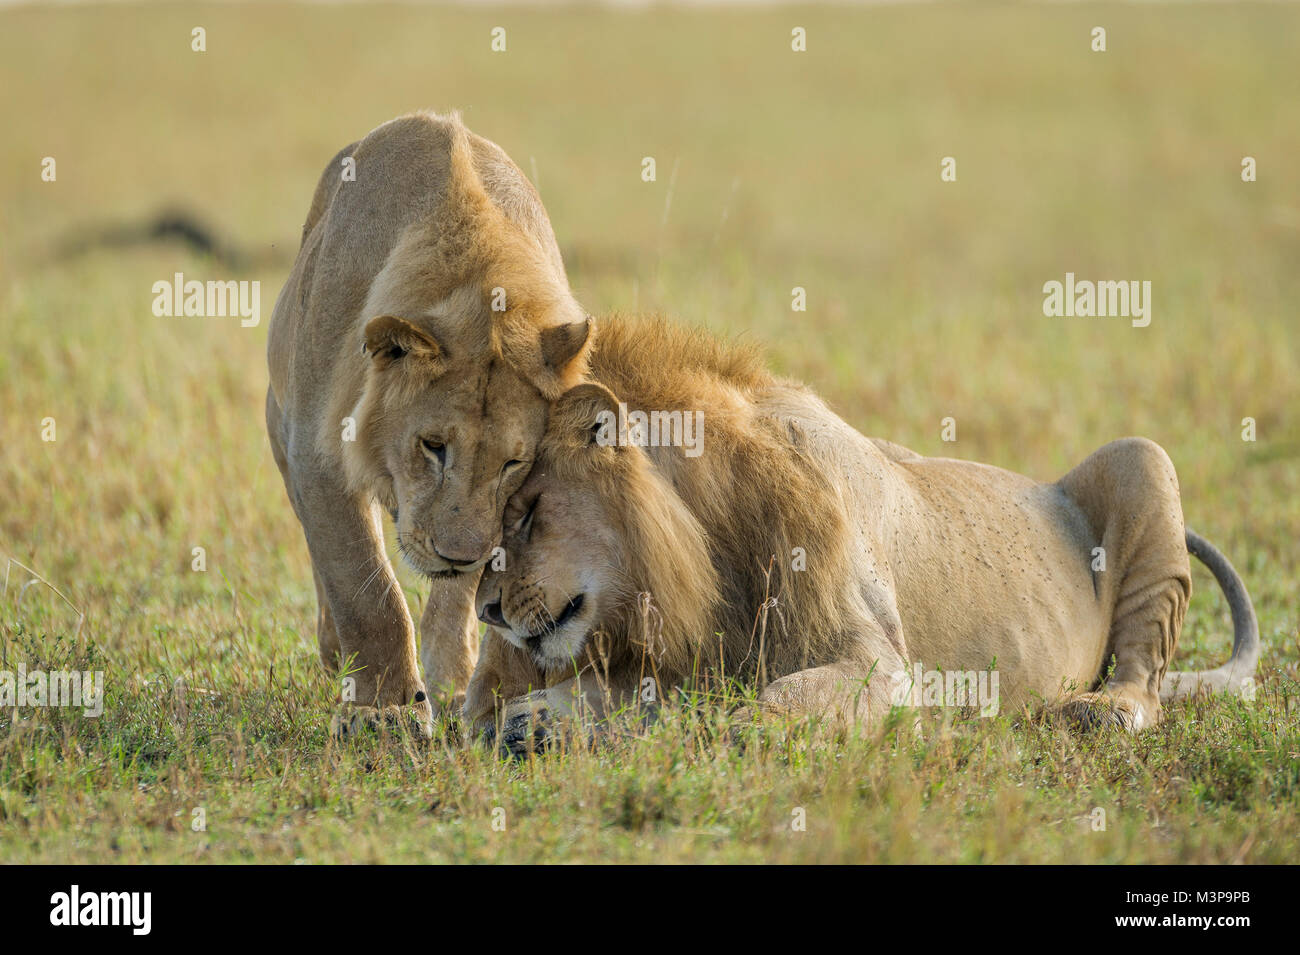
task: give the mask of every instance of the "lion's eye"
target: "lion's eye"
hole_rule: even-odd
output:
[[[427,457],[437,460],[440,465],[445,464],[445,445],[440,442],[427,438],[422,438],[420,442],[421,448]]]
[[[502,470],[503,473],[511,471],[523,466],[525,462],[515,459],[513,459],[508,461],[503,465]]]
[[[522,515],[510,525],[510,530],[516,534],[523,533],[528,529],[539,499],[540,495],[532,499]]]

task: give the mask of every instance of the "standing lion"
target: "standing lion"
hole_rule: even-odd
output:
[[[497,542],[505,503],[524,481],[545,422],[547,403],[575,384],[583,373],[591,323],[571,294],[551,227],[536,192],[499,146],[468,132],[457,118],[420,112],[388,122],[337,154],[321,175],[304,227],[301,249],[269,323],[266,419],[272,449],[309,547],[317,592],[319,652],[327,668],[349,667],[355,692],[344,695],[354,705],[340,726],[409,712],[427,733],[436,698],[460,699],[474,664],[479,640],[472,599],[482,569]],[[399,547],[411,565],[430,580],[430,593],[420,624],[425,681],[420,680],[412,619],[383,545],[381,507],[392,513]]]

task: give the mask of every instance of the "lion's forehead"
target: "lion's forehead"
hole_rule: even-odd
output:
[[[488,409],[509,414],[524,411],[531,413],[545,413],[548,403],[534,384],[520,375],[516,369],[504,360],[496,360],[481,372],[481,393],[486,399]]]
[[[444,422],[447,429],[456,428],[463,437],[472,431],[479,430],[506,443],[518,442],[523,439],[525,431],[531,432],[533,444],[539,441],[544,424],[546,404],[540,393],[511,374],[499,374],[481,366],[455,369],[430,388],[418,412],[429,416],[432,422]]]

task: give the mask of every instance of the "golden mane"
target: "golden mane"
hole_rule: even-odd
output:
[[[785,673],[831,661],[847,640],[840,622],[848,617],[850,574],[846,510],[839,491],[806,452],[808,438],[799,427],[763,407],[765,398],[809,395],[801,386],[777,379],[766,370],[756,347],[728,345],[705,333],[669,324],[660,318],[618,317],[602,321],[590,365],[590,376],[631,409],[704,412],[703,451],[689,458],[680,447],[635,447],[593,450],[578,439],[589,426],[592,408],[556,408],[542,454],[563,480],[593,482],[625,547],[627,566],[620,568],[633,594],[650,594],[651,612],[640,598],[621,608],[617,618],[596,624],[611,639],[588,652],[610,664],[614,655],[637,653],[647,643],[661,678],[674,685],[687,681],[699,666],[762,682],[768,673]]]
[[[591,356],[592,377],[621,397],[628,395],[645,404],[665,408],[689,403],[700,393],[703,381],[753,392],[772,385],[775,379],[767,369],[761,347],[752,343],[724,342],[703,330],[674,323],[659,315],[628,315],[616,313],[601,320],[599,335]]]

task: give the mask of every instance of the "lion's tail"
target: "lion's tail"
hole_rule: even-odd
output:
[[[1203,686],[1213,692],[1225,691],[1239,693],[1244,689],[1247,680],[1253,677],[1260,653],[1258,622],[1250,597],[1242,580],[1226,557],[1205,539],[1189,529],[1185,531],[1188,552],[1201,561],[1212,573],[1221,587],[1228,602],[1234,629],[1233,649],[1229,660],[1218,668],[1204,671],[1175,671],[1166,674],[1160,692],[1162,702],[1192,696]]]

